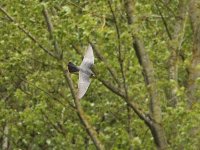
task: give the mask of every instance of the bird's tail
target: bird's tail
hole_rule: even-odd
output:
[[[70,73],[79,72],[79,70],[77,66],[76,66],[71,62],[69,62],[68,65],[68,69]]]

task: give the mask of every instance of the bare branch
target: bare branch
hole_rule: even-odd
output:
[[[134,15],[133,17],[134,11],[133,6],[135,5],[133,0],[124,0],[124,3],[127,17],[128,24],[133,24],[134,22]],[[128,15],[131,14],[133,15]]]
[[[119,62],[123,61],[121,57],[121,44],[120,33],[117,21],[114,11],[111,4],[110,0],[108,0],[109,7],[112,14],[112,15],[114,22],[117,34],[118,44],[119,59]]]
[[[162,9],[165,9],[166,8],[168,12],[170,12],[174,18],[175,16],[176,18],[176,13],[171,9],[173,8],[171,8],[162,0],[157,0],[159,1],[156,0],[156,2],[162,3]],[[155,0],[154,1],[155,3]]]
[[[156,7],[160,15],[163,22],[165,28],[168,36],[171,41],[172,38],[171,33],[170,32],[166,21],[157,3],[156,1],[155,3]]]
[[[50,38],[49,36],[50,40],[52,40],[55,51],[60,55],[57,57],[62,58],[63,52],[63,50],[62,52],[58,45],[57,41],[53,34],[53,25],[50,18],[47,10],[45,4],[43,7],[43,11],[42,11],[46,22],[47,26],[50,36]]]
[[[149,116],[151,121],[153,121],[153,124],[149,125],[146,123],[150,129],[153,136],[154,137],[154,141],[158,149],[164,149],[168,147],[168,145],[164,129],[161,124],[162,120],[161,112],[160,101],[158,94],[158,90],[156,84],[156,80],[154,76],[154,69],[152,63],[149,58],[148,54],[145,49],[143,42],[137,37],[133,35],[132,34],[133,42],[133,46],[135,50],[138,60],[143,70],[143,74],[150,98],[150,108],[151,116]],[[127,15],[127,19],[132,18],[133,14],[132,15],[133,11],[131,11],[127,10],[127,5],[130,5],[130,7],[134,7],[131,2],[133,1],[129,0],[125,0],[125,7]],[[134,21],[130,20],[128,22],[130,25],[134,23],[132,22]],[[140,118],[142,119],[142,117],[140,116],[141,114],[136,112]],[[143,119],[145,122],[146,120]]]
[[[94,143],[97,149],[100,150],[104,150],[104,146],[100,141],[98,138],[97,133],[92,125],[89,123],[85,113],[82,108],[80,103],[80,99],[78,99],[74,86],[68,71],[63,63],[62,57],[59,57],[59,60],[60,66],[66,81],[68,85],[71,92],[72,96],[74,100],[75,106],[77,111],[76,111],[79,117],[81,122],[84,126],[86,130],[86,131]],[[48,13],[44,6],[44,8],[43,13],[47,24],[48,30],[50,34],[50,37],[53,38],[53,26],[49,17],[48,14]],[[58,45],[58,44],[55,45],[56,42],[57,44],[55,37],[54,40],[54,47],[55,51],[59,52]]]
[[[70,77],[68,70],[65,69],[63,65],[63,72],[66,80],[68,84],[73,98],[76,106],[77,112],[78,115],[81,121],[85,127],[87,132],[90,136],[95,145],[98,150],[104,150],[104,146],[99,140],[97,136],[97,133],[93,127],[93,126],[90,125],[82,108],[80,104],[80,100],[78,98],[76,94],[75,89],[73,85],[73,83]]]
[[[124,60],[122,56],[121,41],[120,33],[119,28],[115,14],[113,8],[112,10],[112,6],[110,0],[108,0],[109,7],[112,14],[115,25],[116,30],[117,34],[118,44],[118,54],[119,52],[118,56],[118,60],[120,65],[120,69],[122,76],[123,81],[123,85],[126,97],[127,99],[128,97],[128,89],[127,87],[125,74],[124,69],[124,63],[123,65]]]

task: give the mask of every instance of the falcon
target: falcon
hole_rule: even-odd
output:
[[[90,84],[90,77],[93,76],[94,76],[94,74],[91,69],[91,68],[94,64],[94,57],[93,50],[91,45],[89,45],[87,49],[82,62],[80,66],[77,66],[75,65],[71,62],[68,63],[68,69],[70,73],[74,73],[78,72],[79,74],[78,88],[78,92],[77,95],[78,99],[81,99],[85,94]]]

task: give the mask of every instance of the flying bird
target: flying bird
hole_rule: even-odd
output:
[[[80,66],[77,66],[75,65],[71,62],[68,63],[68,69],[70,73],[80,72],[79,73],[78,89],[78,93],[77,95],[78,99],[81,99],[85,94],[90,84],[90,77],[93,76],[94,76],[94,74],[91,69],[91,68],[94,64],[94,57],[93,50],[91,45],[89,45],[87,49],[82,62]]]

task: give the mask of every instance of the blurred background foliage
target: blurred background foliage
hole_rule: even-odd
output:
[[[44,4],[48,9],[54,29],[53,31],[54,37],[58,43],[59,47],[63,52],[63,59],[65,64],[71,61],[78,65],[80,64],[82,59],[81,55],[76,52],[72,45],[77,46],[84,53],[89,38],[90,39],[112,67],[116,70],[119,80],[122,81],[118,59],[118,41],[114,21],[107,1],[89,0],[84,1],[78,0],[62,0],[40,1],[36,0],[32,1],[24,0],[5,0],[0,2],[0,5],[14,18],[16,22],[12,22],[2,13],[0,13],[0,96],[0,145],[2,145],[6,134],[8,141],[8,149],[53,149],[57,150],[64,149],[96,149],[90,138],[81,124],[75,110],[71,94],[57,60],[46,53],[16,26],[21,26],[34,36],[42,45],[55,54],[52,45],[53,41],[49,39],[49,35],[44,17],[42,13]],[[200,133],[194,133],[196,128],[199,128],[200,118],[200,104],[196,103],[190,110],[187,106],[185,84],[187,80],[187,74],[186,70],[189,64],[191,58],[192,36],[190,22],[186,19],[185,28],[184,39],[181,52],[185,59],[179,62],[179,87],[177,94],[179,102],[176,108],[169,106],[168,101],[165,95],[174,82],[168,80],[168,61],[170,54],[170,50],[168,49],[169,39],[164,27],[163,22],[153,0],[139,0],[135,2],[135,21],[134,25],[128,26],[123,1],[119,0],[112,0],[112,7],[115,13],[120,33],[122,54],[124,59],[124,64],[126,80],[128,87],[128,93],[134,102],[148,112],[149,98],[142,74],[142,70],[139,64],[133,48],[131,34],[132,32],[143,40],[154,67],[159,91],[163,116],[163,123],[169,144],[172,149],[199,149]],[[132,111],[128,112],[127,105],[122,99],[110,91],[100,82],[96,79],[92,79],[92,82],[85,96],[81,101],[84,110],[88,116],[89,122],[94,126],[106,148],[116,150],[118,149],[129,150],[131,145],[133,149],[155,149],[155,147],[151,133],[147,126]],[[176,20],[175,15],[177,11],[178,0],[170,1],[167,7],[159,0],[159,6],[168,23],[171,32]],[[110,75],[103,62],[95,57],[95,68],[98,69],[98,73],[101,78],[108,80],[114,84],[116,83]],[[71,76],[77,89],[78,76],[72,75]],[[8,127],[8,134],[5,133],[5,127]],[[129,112],[132,119],[127,117]]]

